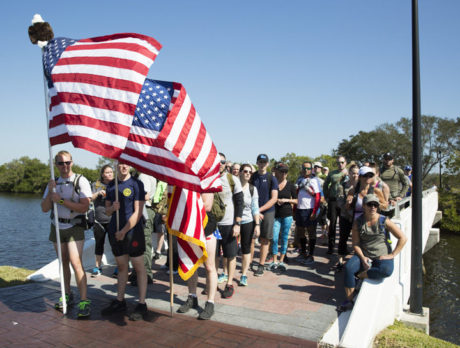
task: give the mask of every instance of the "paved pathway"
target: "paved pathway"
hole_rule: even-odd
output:
[[[336,303],[342,299],[342,274],[330,272],[330,267],[336,260],[336,256],[326,257],[324,247],[319,245],[315,265],[310,268],[291,260],[286,273],[275,273],[266,271],[263,277],[258,278],[249,273],[249,287],[239,287],[234,282],[236,291],[232,299],[224,299],[218,294],[216,300],[216,312],[211,321],[197,321],[198,311],[192,310],[185,315],[176,313],[170,318],[169,277],[160,267],[164,262],[164,257],[152,268],[156,269],[154,284],[148,286],[148,299],[149,315],[146,322],[130,322],[126,316],[101,317],[100,311],[116,293],[116,279],[110,278],[111,268],[106,268],[103,275],[96,278],[88,277],[89,296],[92,300],[92,314],[90,320],[76,320],[76,309],[71,309],[66,317],[53,309],[53,304],[59,296],[59,283],[55,281],[29,284],[0,290],[0,346],[24,346],[45,347],[49,346],[94,347],[132,346],[137,347],[265,347],[314,347],[338,315],[335,310]],[[187,289],[184,282],[176,275],[174,312],[187,296]],[[137,293],[137,288],[128,285],[127,297],[130,310],[135,306],[133,298]],[[204,287],[204,269],[200,267],[200,292]],[[205,295],[198,293],[199,305],[204,306]],[[237,269],[236,279],[241,275]],[[287,254],[292,257],[297,255]]]

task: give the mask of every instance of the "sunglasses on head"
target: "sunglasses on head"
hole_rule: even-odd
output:
[[[55,163],[60,166],[66,165],[69,165],[73,162],[71,161],[60,161]]]
[[[379,206],[379,204],[375,203],[367,203],[366,205],[369,207],[378,208]]]

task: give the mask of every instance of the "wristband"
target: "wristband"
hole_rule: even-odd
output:
[[[241,226],[241,221],[235,221],[235,225]]]
[[[260,223],[256,223],[255,226],[260,226]]]
[[[57,202],[61,205],[65,204],[64,203],[64,199],[61,199]]]

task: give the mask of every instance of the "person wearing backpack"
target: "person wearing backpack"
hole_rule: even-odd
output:
[[[380,178],[389,186],[390,190],[390,197],[389,201],[391,205],[395,205],[397,201],[398,201],[405,197],[406,194],[409,187],[407,180],[403,171],[400,167],[394,165],[394,158],[391,153],[387,152],[383,156],[384,163],[380,171]]]
[[[401,251],[407,241],[407,238],[398,226],[388,218],[378,213],[380,202],[379,198],[374,194],[367,194],[363,200],[364,213],[354,221],[352,232],[352,240],[355,253],[345,266],[345,286],[346,300],[339,306],[338,310],[341,311],[352,309],[354,292],[356,285],[355,274],[360,279],[368,278],[377,280],[388,277],[392,274],[394,266],[394,259]],[[393,251],[391,246],[390,232],[398,241]]]
[[[88,210],[92,194],[90,185],[88,181],[85,177],[76,174],[72,172],[73,162],[72,157],[70,153],[66,151],[59,151],[55,157],[55,164],[59,170],[60,176],[55,180],[50,180],[44,193],[41,203],[42,211],[46,213],[53,209],[53,203],[57,203],[59,228],[61,246],[62,262],[66,302],[69,307],[73,304],[73,295],[70,288],[71,273],[69,264],[72,265],[80,295],[80,299],[78,313],[78,318],[90,316],[90,307],[91,301],[87,299],[87,280],[82,261],[83,250],[85,238],[85,229],[82,225],[84,222],[85,214]],[[57,253],[57,242],[54,215],[51,224],[51,228],[49,239],[54,245]],[[61,297],[59,302],[55,304],[55,308],[61,310],[63,307],[63,300]]]

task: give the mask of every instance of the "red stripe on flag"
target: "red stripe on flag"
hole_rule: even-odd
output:
[[[182,150],[186,142],[193,124],[196,114],[195,108],[191,104],[191,108],[183,125],[178,138],[175,145],[171,151],[178,157]],[[195,143],[194,148],[194,150],[196,145]]]
[[[56,66],[75,65],[79,64],[82,65],[89,65],[104,66],[120,68],[132,70],[144,75],[148,75],[149,68],[143,64],[129,59],[124,59],[113,57],[70,57],[66,58],[61,58],[56,64]],[[55,76],[55,74],[52,75]]]
[[[132,33],[117,33],[119,34],[114,34],[97,37],[79,40],[79,42],[101,42],[110,40],[114,40],[133,37],[133,38],[137,38],[148,42],[159,51],[161,49],[162,45],[157,41],[153,38],[142,34]]]
[[[63,124],[68,125],[84,126],[95,129],[105,132],[125,136],[129,135],[130,127],[117,123],[105,121],[97,119],[83,115],[63,114],[59,114],[53,118],[50,122],[50,129],[58,126]]]
[[[88,138],[79,136],[72,136],[72,143],[75,147],[84,149],[103,156],[113,158],[117,158],[122,153],[123,149],[118,148],[114,146],[99,142],[93,139]]]
[[[128,80],[113,78],[108,79],[107,77],[90,74],[81,74],[68,73],[64,74],[53,74],[53,83],[62,82],[69,82],[84,83],[116,89],[137,93],[141,93],[142,85],[136,83]]]
[[[103,98],[87,95],[75,93],[67,92],[59,92],[58,96],[61,103],[69,103],[85,105],[92,107],[104,109],[121,112],[121,113],[130,115],[134,115],[136,105],[128,103],[118,101],[118,100]]]

